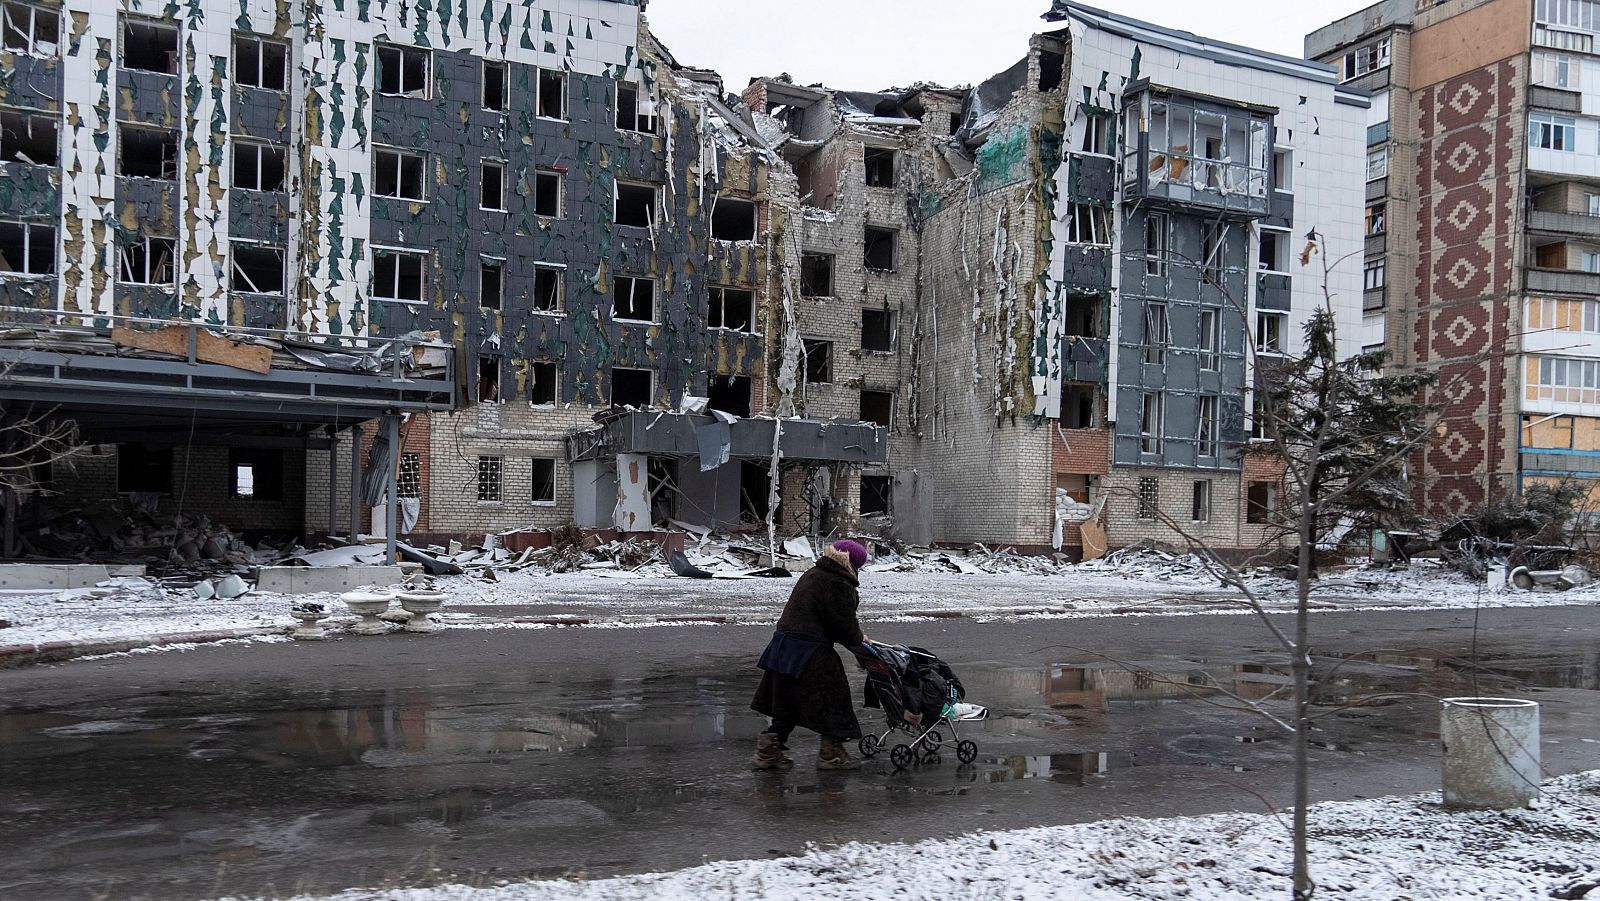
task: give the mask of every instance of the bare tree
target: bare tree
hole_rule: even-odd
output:
[[[54,410],[40,411],[28,406],[0,406],[0,500],[3,504],[4,527],[0,550],[6,558],[16,556],[16,524],[22,494],[40,488],[39,473],[43,468],[78,451],[82,446],[75,420],[59,417]],[[0,380],[4,379],[5,372],[0,372]]]

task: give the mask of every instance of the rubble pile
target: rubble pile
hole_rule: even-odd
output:
[[[34,531],[17,536],[23,556],[101,562],[142,561],[157,567],[172,567],[207,572],[243,571],[249,567],[277,562],[289,553],[289,547],[262,542],[253,548],[223,524],[214,522],[204,515],[183,514],[167,517],[139,509],[136,500],[131,511],[110,505],[90,510],[72,510],[53,517]]]

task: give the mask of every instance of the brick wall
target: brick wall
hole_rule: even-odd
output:
[[[172,449],[172,489],[160,498],[155,516],[166,519],[178,514],[203,515],[237,532],[298,533],[304,518],[307,450],[282,449],[282,480],[275,497],[234,497],[228,447],[197,446]],[[54,491],[58,494],[47,502],[52,510],[85,509],[108,503],[120,504],[125,491],[118,484],[118,445],[101,445],[93,452],[58,461],[53,468]],[[268,493],[264,482],[258,486],[262,494]]]

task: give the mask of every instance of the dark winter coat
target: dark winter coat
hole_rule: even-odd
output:
[[[843,741],[860,738],[861,732],[853,708],[851,690],[839,655],[824,645],[811,653],[797,677],[765,669],[751,706],[758,713]],[[849,565],[826,555],[798,580],[776,626],[778,632],[854,647],[861,644],[864,637],[857,618],[858,581]],[[774,645],[783,640],[775,635]]]

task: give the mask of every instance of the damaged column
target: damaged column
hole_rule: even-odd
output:
[[[618,453],[617,458],[617,491],[613,522],[615,528],[623,532],[646,531],[652,529],[651,512],[651,502],[648,484],[648,455],[633,453]]]

